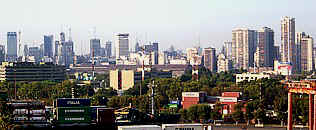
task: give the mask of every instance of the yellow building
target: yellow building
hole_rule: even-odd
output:
[[[110,87],[111,87],[115,90],[124,90],[122,91],[128,90],[128,89],[133,87],[134,85],[134,71],[132,70],[110,70]]]

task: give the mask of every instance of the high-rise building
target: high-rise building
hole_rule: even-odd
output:
[[[44,56],[51,57],[53,57],[53,43],[54,39],[53,41],[53,35],[44,35]]]
[[[107,57],[111,57],[112,55],[112,42],[111,41],[107,41],[105,47],[106,55]]]
[[[300,42],[300,47],[301,45],[300,52],[301,52],[300,54],[301,60],[300,58],[301,71],[306,71],[310,72],[310,71],[314,70],[314,64],[313,49],[314,43],[313,38],[309,36],[306,36],[302,38]]]
[[[24,47],[24,56],[29,56],[29,49],[27,44],[25,44]]]
[[[204,48],[203,52],[204,62],[204,66],[209,69],[209,70],[213,72],[217,72],[217,61],[216,52],[215,48]]]
[[[93,38],[95,39],[91,39],[90,42],[90,54],[91,58],[92,56],[97,57],[102,55],[100,55],[101,47],[100,39]]]
[[[116,59],[120,59],[122,57],[128,57],[129,55],[129,34],[127,33],[123,34],[120,34],[116,35],[116,41],[115,45],[116,53],[115,51],[116,55]]]
[[[74,63],[74,54],[75,56],[74,52],[73,43],[74,45],[73,41],[70,40],[66,42],[62,45],[62,50],[63,54],[62,58],[63,60],[63,64],[67,67],[69,67],[69,65]]]
[[[246,28],[245,29],[241,28],[237,28],[239,29],[234,29],[232,32],[232,60],[235,68],[238,69],[244,69],[249,70],[247,69],[251,66],[253,66],[254,60],[254,55],[256,47],[257,39],[256,31],[254,30],[250,30]]]
[[[301,72],[302,71],[301,64],[301,42],[303,38],[303,37],[307,36],[305,34],[305,32],[297,32],[296,35],[295,43],[296,49],[296,58],[297,68],[297,72]]]
[[[229,59],[232,59],[232,42],[224,42],[223,51],[225,51],[221,53],[224,53],[225,57]]]
[[[7,51],[8,61],[16,61],[17,55],[17,33],[15,32],[8,32],[7,35]]]
[[[257,47],[256,49],[258,56],[256,60],[256,67],[272,67],[274,63],[273,51],[274,47],[274,32],[271,28],[265,27],[264,27],[257,31]]]
[[[5,60],[5,46],[4,45],[0,45],[0,62],[4,62]]]
[[[33,56],[35,61],[36,62],[40,62],[40,52],[41,54],[40,49],[39,47],[29,47],[29,56]]]
[[[295,19],[293,18],[285,16],[281,21],[281,61],[283,62],[287,62],[291,63],[293,67],[293,71],[295,72],[297,71],[296,54],[295,37]]]
[[[224,53],[220,53],[218,56],[217,61],[217,71],[218,73],[223,72],[224,72],[228,71],[232,69],[232,64],[230,59],[229,61],[229,59],[225,57]]]
[[[154,42],[153,44],[152,42],[152,50],[156,52],[160,51],[159,50],[159,46],[158,48],[159,43],[158,42]]]
[[[280,46],[274,46],[273,51],[273,53],[274,57],[273,55],[274,59],[274,60],[278,60],[279,62],[280,58]]]
[[[137,41],[135,45],[135,53],[139,52],[140,50],[141,52],[141,48],[138,41]]]

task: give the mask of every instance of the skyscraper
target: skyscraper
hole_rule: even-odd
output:
[[[8,32],[7,35],[7,51],[8,61],[13,62],[11,61],[15,61],[17,57],[17,33],[15,32]]]
[[[24,56],[29,56],[29,49],[27,44],[25,44],[24,47]]]
[[[301,52],[300,54],[301,60],[300,58],[301,71],[306,71],[310,72],[310,71],[314,70],[314,64],[313,49],[314,43],[312,42],[314,42],[312,37],[308,36],[304,36],[301,40],[300,45],[301,45],[300,52]]]
[[[271,28],[265,27],[264,27],[259,30],[258,29],[257,36],[257,46],[256,50],[258,55],[258,59],[256,59],[256,66],[259,67],[273,67],[274,62],[273,48],[274,50],[274,32]]]
[[[44,35],[44,56],[53,57],[53,43],[54,39],[53,41],[53,35]]]
[[[301,58],[301,44],[303,37],[307,36],[305,34],[305,32],[297,32],[296,35],[295,43],[296,49],[296,58],[297,68],[297,72],[301,72],[302,71]]]
[[[235,68],[238,69],[246,69],[246,70],[251,66],[253,66],[254,60],[254,53],[256,48],[257,38],[256,31],[247,29],[248,28],[237,28],[232,31],[232,60]]]
[[[136,53],[142,50],[141,49],[141,48],[138,41],[137,41],[135,45],[135,51]]]
[[[217,72],[217,61],[216,52],[215,48],[204,48],[203,52],[204,60],[204,66],[209,69],[209,70],[213,72]]]
[[[152,50],[156,52],[160,51],[159,50],[159,46],[158,48],[159,43],[158,42],[154,42],[153,44],[152,42]]]
[[[5,46],[4,45],[0,45],[0,62],[4,62],[5,60]]]
[[[100,55],[101,47],[100,39],[99,39],[94,38],[90,40],[90,54],[91,58],[93,56],[95,57],[102,56]]]
[[[111,41],[107,41],[105,47],[106,55],[107,57],[111,57],[112,55],[112,42]]]
[[[116,35],[116,41],[115,45],[116,53],[116,59],[118,59],[122,57],[128,57],[129,55],[129,34],[127,33],[123,34],[120,34]]]
[[[225,52],[223,52],[226,58],[231,59],[232,59],[232,42],[224,42],[224,47],[223,51]]]
[[[296,54],[295,37],[295,19],[287,16],[281,20],[281,61],[283,62],[287,62],[291,63],[293,67],[293,70],[295,73],[297,68],[296,63]]]

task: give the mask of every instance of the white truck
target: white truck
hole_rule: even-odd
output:
[[[161,127],[157,125],[134,125],[130,126],[118,126],[118,130],[161,130]]]

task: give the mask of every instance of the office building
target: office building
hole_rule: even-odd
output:
[[[53,43],[54,39],[53,41],[53,35],[44,35],[44,56],[51,57],[49,58],[53,57]]]
[[[270,75],[268,74],[261,73],[257,74],[249,73],[243,73],[241,74],[236,74],[236,83],[243,82],[241,81],[246,81],[250,82],[251,81],[255,81],[259,79],[266,78],[270,79]]]
[[[91,39],[90,42],[90,57],[94,57],[92,56],[96,57],[101,56],[100,52],[101,50],[101,46],[100,39],[93,38],[95,39]]]
[[[224,53],[225,57],[231,60],[232,58],[232,42],[224,42],[223,51],[222,53]]]
[[[129,55],[129,34],[127,33],[123,34],[120,34],[116,35],[116,41],[115,46],[116,52],[115,50],[116,55],[116,59],[120,59],[122,57],[128,57]]]
[[[107,41],[105,46],[106,56],[107,57],[111,57],[112,55],[112,42],[111,41]]]
[[[40,48],[38,47],[29,47],[29,56],[33,56],[35,61],[35,62],[39,63],[41,58],[40,57],[41,53],[40,55],[41,51],[40,53]]]
[[[138,51],[142,51],[141,47],[140,46],[138,40],[135,45],[135,53],[140,52]]]
[[[301,58],[301,42],[303,38],[304,37],[306,36],[305,32],[298,32],[297,31],[295,40],[296,52],[296,57],[297,69],[296,67],[297,72],[301,72],[302,71]]]
[[[159,51],[159,46],[158,48],[159,43],[155,42],[153,43],[152,44],[152,51],[157,52]]]
[[[62,61],[63,61],[62,63],[68,68],[70,65],[71,64],[75,63],[74,62],[74,54],[75,56],[74,51],[73,44],[74,44],[72,40],[70,40],[66,42],[62,45]]]
[[[300,42],[300,53],[301,51],[300,55],[301,59],[300,60],[301,71],[305,71],[309,72],[314,70],[314,62],[313,51],[314,43],[313,38],[309,36],[306,36],[302,38]]]
[[[256,67],[272,67],[274,63],[273,64],[274,58],[273,52],[274,46],[274,32],[271,28],[265,27],[264,27],[257,31],[257,46],[256,50],[257,52],[256,54],[258,55],[255,60],[256,60]]]
[[[16,61],[17,55],[17,33],[15,32],[8,32],[7,35],[7,53],[8,61]]]
[[[110,70],[110,87],[114,89],[114,90],[118,90],[123,91],[128,90],[128,89],[133,87],[134,85],[134,71],[132,70]]]
[[[232,63],[230,59],[229,61],[228,57],[227,59],[223,53],[221,53],[218,55],[217,62],[217,71],[218,73],[223,72],[230,71],[232,68]]]
[[[285,16],[281,21],[281,61],[283,62],[287,62],[291,63],[293,67],[293,71],[295,72],[297,71],[296,60],[296,54],[295,37],[295,19],[290,17]]]
[[[249,70],[247,69],[251,66],[253,66],[254,60],[254,55],[256,47],[257,39],[256,31],[247,29],[248,28],[237,28],[232,31],[232,59],[234,66],[235,69],[244,69]]]
[[[24,47],[24,56],[29,56],[29,49],[27,44],[25,44]]]
[[[13,63],[7,62],[3,62],[1,67],[0,68],[0,80],[3,81],[48,81],[46,80],[55,81],[61,81],[65,80],[65,68],[62,66],[55,65],[51,63],[42,63],[38,64],[38,63],[25,62]]]
[[[215,48],[204,48],[203,52],[204,62],[204,66],[209,69],[209,70],[213,72],[217,72],[217,61],[216,52]]]
[[[5,60],[5,46],[4,45],[0,45],[0,62],[4,62]]]

